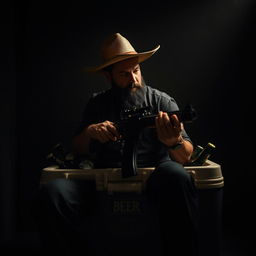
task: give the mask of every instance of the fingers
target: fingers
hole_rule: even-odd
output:
[[[109,130],[110,136],[111,134],[111,139],[115,141],[116,140],[120,137],[120,136],[116,128],[116,127],[113,122],[106,121],[107,123],[107,127],[106,125],[108,132]]]
[[[161,134],[161,137],[165,137],[172,132],[171,130],[170,121],[168,115],[164,112],[160,111],[157,117],[156,118],[156,128],[159,133],[160,136]]]
[[[181,132],[183,128],[183,126],[180,122],[176,114],[169,117],[167,113],[160,111],[157,117],[156,116],[155,124],[158,136],[161,141],[166,144],[170,144],[169,142],[173,141],[175,138],[179,137]]]
[[[183,126],[182,125],[178,119],[177,115],[173,114],[175,115],[171,115],[170,117],[170,121],[175,131],[180,133],[182,129]]]
[[[160,111],[157,117],[156,118],[156,123],[155,121],[156,127],[158,127],[162,132],[167,133],[173,133],[171,132],[177,130],[180,132],[182,128],[182,125],[178,119],[177,115],[171,115],[170,118],[166,112],[164,112]]]
[[[116,141],[120,136],[113,122],[107,121],[101,123],[90,125],[87,130],[88,130],[89,136],[94,139],[98,140],[102,143],[104,143],[111,140],[112,141]]]

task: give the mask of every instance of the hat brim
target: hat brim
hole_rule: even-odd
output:
[[[84,68],[84,71],[89,72],[98,72],[107,67],[118,62],[128,59],[136,57],[138,57],[138,63],[140,63],[151,57],[160,47],[160,45],[159,44],[156,48],[150,51],[139,53],[132,54],[128,54],[118,55],[102,64],[98,66],[94,67],[88,67]]]

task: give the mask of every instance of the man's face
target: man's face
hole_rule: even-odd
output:
[[[131,88],[132,91],[137,89],[137,88],[142,86],[142,78],[141,73],[140,66],[138,63],[138,58],[130,58],[132,59],[125,60],[114,64],[112,69],[111,74],[112,83],[121,88]]]

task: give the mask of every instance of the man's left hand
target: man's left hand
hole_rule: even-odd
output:
[[[180,140],[181,136],[181,132],[183,128],[183,124],[179,121],[177,115],[174,114],[169,117],[169,115],[165,112],[160,111],[157,116],[155,120],[156,129],[158,137],[159,140],[167,146],[170,147],[176,144]]]

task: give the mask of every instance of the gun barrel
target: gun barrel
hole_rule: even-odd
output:
[[[158,116],[155,114],[153,115],[145,115],[133,117],[133,116],[124,119],[116,124],[117,127],[120,133],[129,132],[134,132],[146,127],[155,127],[155,118]],[[174,112],[169,112],[168,115],[170,116],[176,114],[181,123],[182,122],[192,122],[195,116],[189,113],[186,113],[178,111],[172,111]]]

